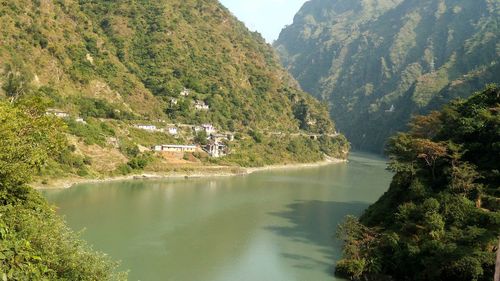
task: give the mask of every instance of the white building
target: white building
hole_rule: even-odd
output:
[[[217,158],[225,156],[228,154],[228,149],[226,145],[222,143],[218,142],[211,142],[204,147],[204,150],[212,157]]]
[[[154,125],[135,125],[136,128],[152,132],[161,131]]]
[[[87,123],[83,118],[79,117],[75,119],[76,122],[84,124],[88,124]]]
[[[178,129],[174,127],[170,127],[169,129],[168,127],[168,133],[171,135],[177,135],[178,133]]]
[[[183,91],[180,92],[180,96],[186,97],[190,95],[190,90],[186,88],[184,88]]]
[[[216,131],[215,127],[211,124],[202,124],[201,126],[203,130],[207,133],[207,135],[215,134],[216,132]]]
[[[171,98],[170,101],[171,105],[177,105],[178,104],[178,100],[175,98]]]
[[[209,104],[208,106],[204,101],[195,101],[195,105],[194,105],[196,110],[202,110],[206,111],[210,110]]]
[[[186,152],[190,153],[192,152],[196,152],[197,147],[194,145],[157,145],[153,147],[153,150],[157,152],[167,152],[182,153]]]
[[[47,109],[46,114],[47,115],[52,115],[61,118],[68,118],[70,117],[69,113],[62,111],[58,109]]]
[[[230,133],[220,133],[218,134],[212,134],[210,135],[210,139],[216,142],[229,141],[234,141],[234,135]]]
[[[395,108],[396,109],[394,105],[391,105],[390,109],[389,110],[385,110],[385,112],[390,113],[391,113],[395,112]]]

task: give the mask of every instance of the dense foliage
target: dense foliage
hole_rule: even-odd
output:
[[[337,273],[355,280],[423,280],[489,281],[493,279],[495,258],[500,231],[500,87],[490,86],[485,91],[475,94],[467,100],[456,101],[439,112],[414,118],[407,133],[401,133],[391,139],[387,150],[391,160],[389,168],[396,173],[388,192],[366,211],[360,220],[351,217],[339,228],[339,237],[345,242],[344,257],[337,265]]]
[[[42,101],[34,97],[17,99],[14,103],[0,102],[0,172],[0,279],[5,280],[125,280],[125,274],[115,273],[116,265],[104,255],[93,251],[72,232],[38,193],[26,185],[38,171],[52,158],[57,158],[66,151],[66,141],[62,131],[62,123],[53,117],[46,116]]]
[[[251,32],[217,1],[183,0],[162,1],[158,0],[121,1],[87,0],[42,1],[20,0],[16,1],[0,0],[0,62],[0,73],[7,77],[29,77],[28,82],[37,87],[46,87],[51,94],[56,106],[73,114],[87,117],[125,119],[160,118],[177,123],[199,124],[209,122],[223,129],[234,131],[250,127],[262,130],[296,131],[300,129],[315,132],[334,132],[326,107],[298,89],[294,81],[282,68],[271,46],[267,45],[259,34]],[[202,102],[209,106],[210,110],[195,110],[195,102]],[[188,97],[179,95],[185,89],[189,90]],[[4,79],[6,87],[16,80]]]
[[[284,29],[275,45],[281,55],[283,63],[300,83],[303,89],[330,103],[332,116],[339,128],[353,143],[356,148],[381,152],[388,137],[404,129],[412,114],[425,114],[440,107],[456,97],[466,97],[491,82],[500,83],[499,45],[500,23],[500,2],[496,0],[312,0],[307,2],[296,16],[293,24]]]
[[[233,165],[237,165],[245,167],[258,167],[277,164],[311,163],[325,160],[325,156],[340,159],[346,159],[349,152],[350,145],[346,138],[342,135],[334,137],[323,136],[316,140],[314,140],[307,136],[277,135],[268,135],[257,132],[250,132],[251,138],[247,138],[230,145],[231,153],[230,155],[218,161],[219,164]]]
[[[93,178],[140,172],[154,166],[154,171],[167,171],[177,169],[173,164],[190,165],[209,162],[203,153],[196,157],[184,157],[186,161],[175,161],[145,152],[156,144],[204,144],[208,141],[201,136],[193,137],[189,126],[210,123],[220,132],[232,132],[243,136],[240,140],[253,140],[252,143],[233,143],[235,156],[223,163],[231,165],[292,162],[316,159],[326,151],[332,151],[332,156],[345,155],[349,147],[343,138],[336,138],[339,142],[327,144],[336,149],[321,149],[319,140],[311,141],[312,158],[305,149],[284,153],[264,147],[252,137],[248,138],[250,132],[286,134],[308,133],[331,135],[335,133],[335,127],[328,115],[327,107],[300,90],[296,82],[282,67],[273,49],[256,33],[251,32],[217,1],[183,0],[164,1],[156,0],[97,1],[83,0],[38,1],[24,0],[10,1],[0,0],[0,100],[14,101],[28,93],[35,93],[49,101],[51,109],[69,115],[64,117],[68,130],[69,145],[59,159],[51,160],[40,170],[38,180],[45,184],[55,177],[72,176]],[[159,130],[155,132],[135,129],[136,125],[156,125]],[[175,137],[166,133],[166,128],[179,125],[180,132]],[[140,148],[140,153],[133,155],[129,150]],[[266,161],[258,160],[264,150]]]

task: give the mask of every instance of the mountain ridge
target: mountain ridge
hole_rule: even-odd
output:
[[[340,130],[345,133],[357,148],[380,152],[387,138],[397,131],[403,130],[412,115],[426,113],[457,97],[468,97],[470,93],[483,88],[486,83],[499,82],[500,67],[498,61],[500,46],[498,42],[500,5],[497,1],[484,0],[480,1],[442,0],[423,1],[403,0],[326,1],[314,0],[306,2],[296,17],[293,24],[284,29],[274,45],[280,54],[283,64],[299,82],[304,90],[329,103],[332,116]]]
[[[332,122],[321,128],[299,128],[302,121],[295,117],[293,107],[301,101],[309,105],[311,118],[317,118],[329,122],[321,105],[295,87],[296,82],[282,69],[274,52],[257,33],[252,33],[225,8],[216,1],[143,1],[108,2],[104,1],[21,1],[3,1],[0,10],[3,30],[0,47],[0,59],[6,72],[5,64],[13,65],[19,71],[31,73],[35,87],[51,87],[57,97],[63,97],[62,101],[54,105],[77,113],[81,110],[72,98],[76,97],[91,98],[107,101],[117,110],[129,112],[133,115],[151,118],[163,118],[176,122],[212,122],[224,128],[266,127],[288,131],[305,130],[317,131],[321,130],[334,131]],[[185,87],[194,93],[183,106],[172,107],[171,98],[178,98]],[[212,108],[207,112],[195,112],[193,105],[198,99]]]
[[[349,145],[343,136],[338,136],[333,122],[329,117],[326,105],[299,89],[298,84],[283,68],[275,51],[258,33],[252,32],[216,0],[175,0],[171,1],[147,0],[108,1],[100,0],[24,0],[12,1],[0,0],[0,97],[11,102],[14,106],[25,97],[46,99],[48,108],[47,113],[64,119],[70,143],[65,155],[44,166],[41,182],[65,175],[91,178],[112,176],[150,171],[167,173],[176,169],[203,169],[207,165],[242,166],[262,166],[276,164],[321,161],[325,156],[346,158]],[[158,145],[198,145],[185,154],[181,153],[169,157],[155,150]],[[224,150],[223,157],[211,157],[208,146],[217,144]]]

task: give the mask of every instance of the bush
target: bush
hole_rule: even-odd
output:
[[[120,147],[120,151],[128,157],[132,158],[137,157],[140,153],[139,147],[137,145],[126,142],[124,142]]]
[[[95,252],[64,224],[64,223],[47,204],[36,191],[29,191],[28,200],[21,204],[0,206],[0,255],[0,276],[3,276],[3,280],[115,280],[126,280],[126,273],[116,273],[117,264],[111,261],[103,254]]]
[[[126,274],[116,273],[117,264],[110,261],[105,255],[95,252],[74,234],[55,213],[41,195],[26,185],[33,179],[33,175],[52,159],[58,157],[68,165],[72,165],[84,169],[83,159],[71,158],[71,150],[66,143],[59,120],[45,115],[43,110],[35,104],[29,108],[18,108],[0,102],[0,167],[0,227],[0,277],[5,280],[126,280]],[[28,110],[29,114],[22,110]]]
[[[206,145],[208,143],[207,139],[208,137],[207,133],[203,130],[199,132],[198,132],[195,137],[194,139],[195,143],[202,145]]]
[[[127,175],[133,172],[133,169],[127,164],[122,164],[118,166],[116,171],[120,174],[123,175]]]
[[[249,133],[249,135],[253,138],[256,143],[262,143],[264,138],[264,135],[263,134],[259,132],[254,130],[250,130]]]
[[[355,280],[359,280],[365,271],[366,260],[362,259],[349,259],[351,260],[342,259],[337,263],[335,271],[335,274],[339,276],[339,277],[348,278],[350,277]]]
[[[141,154],[131,159],[127,164],[132,170],[141,170],[145,169],[148,164],[152,162],[153,158],[152,155],[148,154]]]
[[[98,120],[92,119],[88,119],[86,124],[79,123],[74,120],[68,120],[67,122],[69,133],[81,138],[86,145],[92,145],[96,144],[102,147],[106,146],[106,138],[114,136],[115,134],[114,130],[107,124]]]

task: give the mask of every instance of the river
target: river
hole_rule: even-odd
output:
[[[266,171],[250,175],[221,178],[152,180],[81,185],[65,190],[44,191],[43,193],[74,230],[84,230],[82,237],[96,248],[121,261],[121,268],[129,270],[129,280],[214,281],[310,281],[336,280],[332,274],[334,262],[340,257],[339,243],[333,239],[337,224],[348,214],[358,215],[385,192],[389,185],[391,174],[385,170],[385,160],[369,154],[353,153],[349,162],[321,167]]]

